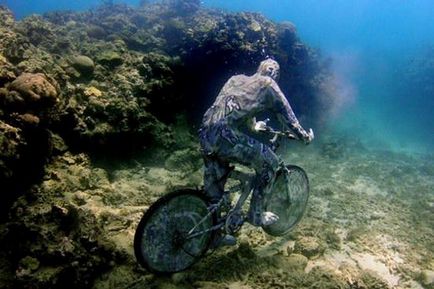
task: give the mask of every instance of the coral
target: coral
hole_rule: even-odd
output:
[[[13,173],[13,167],[20,158],[20,147],[26,144],[22,137],[22,132],[20,129],[7,124],[0,120],[0,152],[1,150],[0,159],[0,180],[4,180],[12,177]]]
[[[92,86],[91,87],[87,87],[84,91],[85,92],[83,92],[85,96],[90,97],[100,97],[102,96],[102,92],[98,89]]]
[[[55,288],[63,283],[78,288],[89,288],[95,277],[105,273],[105,285],[126,288],[144,283],[144,288],[154,281],[133,269],[132,256],[125,257],[124,249],[131,251],[130,238],[144,208],[165,191],[180,185],[201,185],[201,160],[194,131],[210,99],[217,94],[222,84],[235,73],[254,73],[259,62],[267,56],[275,57],[283,67],[281,86],[286,93],[290,92],[301,115],[305,115],[318,104],[323,82],[327,82],[327,69],[318,55],[299,40],[292,24],[277,24],[256,13],[229,13],[201,8],[199,0],[170,0],[156,3],[150,1],[137,8],[109,3],[88,12],[55,12],[14,21],[9,10],[0,9],[0,144],[0,176],[8,201],[2,203],[2,215],[9,213],[10,218],[0,232],[1,245],[0,255],[5,257],[0,270],[14,276],[6,278],[16,287]],[[269,258],[260,258],[252,246],[244,243],[219,261],[212,264],[209,260],[198,268],[197,276],[182,275],[177,280],[179,287],[185,284],[206,284],[217,278],[226,279],[232,287],[258,288],[279,282],[289,288],[301,283],[339,289],[340,281],[332,280],[335,276],[319,270],[303,273],[307,258],[320,257],[327,239],[335,249],[340,238],[331,233],[316,240],[314,236],[297,236],[296,251],[302,254]],[[98,162],[118,165],[126,157],[137,166],[115,172],[94,166]],[[275,272],[266,267],[280,264],[290,270]],[[118,276],[128,276],[127,280],[115,280],[106,271],[112,269]],[[232,282],[253,273],[253,281]],[[146,168],[142,163],[155,161],[159,166]],[[153,282],[158,286],[171,282]],[[137,157],[143,151],[146,158]]]
[[[16,26],[16,30],[22,35],[26,36],[30,43],[37,46],[43,43],[46,45],[54,44],[55,40],[54,27],[52,23],[45,21],[41,16],[35,15],[27,17],[22,21],[18,22]]]
[[[5,57],[1,54],[0,55],[0,85],[4,85],[4,84],[13,80],[16,78],[16,75],[13,67],[11,63],[9,63]]]
[[[70,62],[71,62],[71,66],[75,68],[79,73],[85,77],[92,75],[95,67],[95,65],[92,59],[86,56],[82,55],[79,55],[71,57]]]
[[[3,27],[9,28],[13,26],[14,24],[14,18],[12,12],[9,10],[4,6],[0,6],[0,25]]]
[[[54,103],[58,101],[58,84],[52,79],[49,81],[45,75],[41,73],[34,74],[30,73],[23,73],[17,78],[12,82],[8,88],[13,91],[17,91],[21,95],[25,102],[34,103]]]
[[[53,176],[60,176],[61,167],[66,167],[69,173],[69,179],[58,180],[64,182],[55,184],[52,179],[44,181],[43,185],[38,188],[34,188],[29,194],[18,199],[10,213],[17,219],[8,223],[5,230],[0,239],[1,246],[13,254],[8,256],[16,270],[16,284],[22,287],[32,286],[36,288],[57,288],[66,284],[87,288],[95,275],[111,267],[116,262],[122,261],[125,257],[125,253],[120,250],[115,249],[115,245],[102,234],[103,229],[98,223],[94,215],[87,209],[78,207],[69,201],[65,197],[69,190],[80,189],[89,189],[102,186],[105,182],[104,175],[99,178],[90,174],[86,175],[90,161],[86,157],[80,155],[60,158],[47,171]],[[39,220],[39,224],[34,223]]]

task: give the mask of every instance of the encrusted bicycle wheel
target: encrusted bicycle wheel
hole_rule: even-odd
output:
[[[263,230],[267,233],[274,236],[280,236],[285,234],[297,224],[303,216],[307,203],[309,195],[309,185],[308,178],[304,170],[297,166],[290,165],[286,167],[288,171],[282,170],[278,171],[275,181],[267,194],[265,202],[265,211],[273,212],[279,216],[279,220],[274,224],[267,226],[262,226]]]
[[[186,269],[195,263],[207,250],[213,237],[213,231],[209,230],[213,225],[214,220],[214,216],[208,213],[207,202],[202,191],[187,189],[173,192],[161,198],[150,207],[142,218],[138,226],[135,234],[134,243],[135,255],[140,264],[149,270],[155,273],[172,273],[181,271]]]

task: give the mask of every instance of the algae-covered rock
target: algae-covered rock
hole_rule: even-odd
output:
[[[57,159],[55,166],[48,169],[49,179],[45,180],[42,186],[33,188],[29,195],[19,198],[11,211],[12,220],[5,225],[5,231],[0,237],[0,243],[15,268],[16,285],[22,288],[33,286],[37,288],[57,288],[54,284],[69,284],[76,287],[91,283],[95,276],[110,268],[117,262],[122,262],[125,258],[124,252],[116,248],[115,244],[107,238],[94,213],[87,208],[78,207],[73,203],[66,196],[70,190],[92,190],[96,183],[100,189],[104,184],[102,178],[108,178],[97,171],[88,169],[88,160],[82,155],[74,156],[68,155]],[[35,219],[40,221],[35,223]]]
[[[300,238],[295,242],[294,252],[299,253],[309,258],[313,258],[318,256],[324,252],[325,248],[319,241],[319,240],[313,237],[305,236],[304,236]]]
[[[299,254],[292,254],[287,257],[287,266],[290,270],[297,271],[304,271],[304,270],[306,267],[308,262],[308,258],[306,256]]]
[[[82,55],[79,55],[71,57],[71,66],[75,68],[81,75],[85,76],[89,76],[93,74],[95,67],[94,61],[89,57],[87,56]]]
[[[434,288],[434,271],[430,270],[424,270],[420,272],[420,274],[419,279],[422,285],[426,286],[427,289],[429,289]]]
[[[105,51],[98,57],[97,61],[103,65],[104,65],[110,68],[114,68],[122,64],[123,63],[123,59],[121,56],[121,55],[114,51]]]

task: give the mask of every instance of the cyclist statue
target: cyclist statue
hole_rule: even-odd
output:
[[[137,227],[134,237],[134,253],[139,263],[151,272],[158,273],[174,273],[187,269],[202,257],[209,249],[236,244],[235,235],[247,221],[256,226],[262,226],[263,231],[272,236],[281,236],[285,234],[299,222],[305,210],[309,195],[309,184],[306,172],[296,165],[287,164],[274,153],[279,137],[301,139],[307,144],[313,140],[314,136],[311,128],[308,133],[301,127],[288,102],[276,83],[279,73],[279,64],[275,61],[268,59],[261,63],[256,73],[252,76],[238,75],[231,77],[224,86],[213,104],[205,114],[200,131],[200,139],[205,163],[204,190],[188,188],[175,190],[160,198],[147,209]],[[276,119],[284,128],[276,130],[266,124],[266,121],[255,121],[265,114]],[[255,174],[234,168],[230,163],[240,163],[255,170]],[[259,135],[260,131],[273,135],[268,146],[262,143]],[[250,196],[250,209],[245,217],[243,206]],[[225,189],[225,183],[228,179],[241,182]],[[229,193],[240,193],[238,200],[234,202],[228,198]]]
[[[272,212],[265,212],[263,203],[264,195],[273,176],[279,165],[280,160],[270,147],[262,143],[254,135],[265,128],[265,121],[256,121],[256,116],[261,113],[272,113],[281,125],[295,133],[298,138],[306,144],[310,143],[314,138],[313,131],[306,132],[299,123],[287,100],[277,84],[280,68],[278,63],[270,58],[261,62],[256,73],[252,76],[236,75],[230,78],[223,87],[212,106],[205,112],[199,134],[205,164],[204,181],[205,192],[214,204],[223,196],[226,178],[230,169],[229,163],[239,163],[255,169],[256,178],[248,216],[248,221],[254,226],[270,225],[277,221],[279,217]]]

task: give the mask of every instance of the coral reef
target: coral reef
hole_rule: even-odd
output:
[[[176,0],[159,3],[143,3],[140,9],[108,3],[95,10],[81,13],[65,12],[54,12],[41,16],[34,15],[16,22],[8,10],[1,7],[0,47],[0,120],[18,131],[21,164],[9,167],[8,155],[0,154],[3,165],[0,177],[8,183],[8,191],[16,191],[14,184],[22,178],[29,179],[25,183],[33,183],[53,153],[53,138],[61,138],[67,147],[74,151],[86,151],[96,155],[114,155],[133,154],[146,147],[159,146],[167,148],[176,146],[172,125],[179,113],[186,113],[191,124],[197,124],[209,103],[229,76],[235,73],[253,73],[259,61],[268,56],[275,57],[281,64],[285,77],[282,81],[283,89],[292,95],[300,116],[315,109],[314,103],[322,103],[317,97],[328,94],[318,93],[318,79],[327,79],[319,76],[328,72],[318,56],[298,39],[294,26],[290,23],[276,24],[258,14],[250,13],[233,14],[202,9],[199,1]],[[10,173],[33,162],[40,165],[33,177],[25,177],[21,170]]]
[[[259,230],[246,226],[239,235],[239,246],[208,256],[189,271],[166,277],[156,277],[138,268],[132,253],[132,238],[143,211],[161,195],[177,187],[202,186],[201,156],[194,130],[201,116],[227,78],[236,73],[253,73],[260,61],[268,55],[278,60],[282,68],[281,85],[306,125],[319,123],[333,104],[333,77],[318,53],[301,42],[292,23],[273,23],[257,13],[229,13],[201,8],[198,0],[171,0],[155,3],[145,0],[138,10],[109,1],[95,10],[84,12],[53,12],[16,21],[8,9],[0,8],[0,182],[2,186],[0,237],[0,287],[9,288],[370,288],[410,287],[413,281],[432,287],[433,256],[432,189],[433,159],[412,159],[405,156],[381,154],[382,164],[378,155],[362,155],[365,149],[349,138],[325,140],[317,153],[301,154],[295,149],[286,157],[305,168],[313,176],[310,208],[305,219],[291,234],[280,239],[271,239]],[[414,228],[423,238],[412,234]],[[412,174],[404,185],[401,180]]]
[[[97,171],[88,169],[89,161],[85,155],[72,156],[66,155],[54,161],[47,170],[48,177],[39,187],[34,187],[25,195],[19,198],[15,203],[10,214],[12,220],[3,226],[1,235],[2,257],[8,258],[15,271],[15,286],[22,288],[88,288],[97,274],[114,266],[118,262],[126,259],[126,253],[121,250],[102,233],[103,229],[96,218],[94,213],[84,208],[80,208],[67,198],[71,191],[103,187],[106,181]],[[64,172],[58,167],[68,165]]]
[[[29,73],[23,73],[13,81],[12,81],[9,87],[8,87],[11,92],[15,91],[19,93],[21,97],[15,101],[20,101],[24,102],[23,106],[31,106],[25,103],[32,103],[43,102],[54,103],[58,101],[58,89],[56,89],[57,84],[53,79],[50,84],[45,75],[40,73],[35,74]]]

